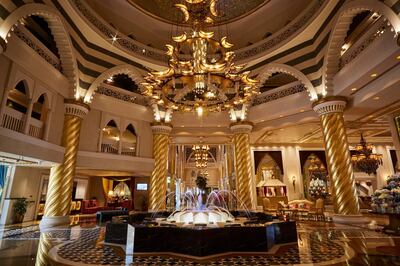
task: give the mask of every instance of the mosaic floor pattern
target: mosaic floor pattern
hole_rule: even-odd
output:
[[[382,233],[349,226],[336,226],[324,223],[303,223],[298,223],[298,242],[276,248],[272,254],[240,254],[226,255],[199,261],[173,255],[165,255],[161,254],[126,256],[122,247],[103,244],[105,227],[85,228],[75,227],[71,229],[53,230],[41,235],[38,231],[30,231],[13,234],[3,237],[3,241],[10,241],[17,246],[19,241],[23,242],[27,240],[36,241],[40,249],[47,246],[45,253],[49,252],[51,260],[55,261],[54,265],[133,265],[137,266],[158,265],[221,265],[257,265],[370,265],[400,265],[400,238],[392,237]],[[2,256],[0,247],[0,261]],[[40,264],[35,265],[48,265]]]

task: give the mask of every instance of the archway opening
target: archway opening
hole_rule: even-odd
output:
[[[137,147],[138,143],[137,139],[137,135],[134,128],[130,123],[126,128],[122,135],[121,152],[121,154],[131,156],[137,156]]]
[[[2,120],[2,126],[9,129],[14,131],[21,132],[23,128],[24,121],[29,104],[28,87],[26,81],[22,80],[23,81],[18,82],[16,86],[10,90],[7,97],[6,106]]]
[[[114,120],[110,120],[107,124],[102,130],[102,135],[101,152],[108,153],[118,154],[119,149],[120,133],[120,132],[115,121]]]

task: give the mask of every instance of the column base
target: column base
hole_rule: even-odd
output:
[[[370,221],[371,220],[367,217],[360,215],[348,215],[334,214],[332,218],[332,220],[334,223],[345,224],[368,224]]]
[[[69,216],[44,216],[41,221],[39,225],[39,226],[41,230],[45,230],[51,228],[59,226],[67,226],[71,223],[70,222]]]

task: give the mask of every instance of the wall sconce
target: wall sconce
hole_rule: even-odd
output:
[[[296,177],[294,176],[292,176],[292,182],[294,190],[294,193],[295,191]]]

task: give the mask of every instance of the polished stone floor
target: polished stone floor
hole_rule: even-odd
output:
[[[9,265],[139,265],[258,265],[400,265],[400,237],[390,236],[377,231],[351,226],[320,222],[298,222],[297,226],[299,242],[275,247],[267,253],[259,254],[227,254],[223,256],[210,258],[200,261],[193,258],[181,257],[169,254],[142,254],[126,255],[122,247],[103,244],[105,227],[100,227],[93,224],[84,224],[70,228],[61,228],[43,233],[39,233],[37,225],[32,225],[22,228],[10,228],[6,230],[0,230],[0,265],[4,266]]]

